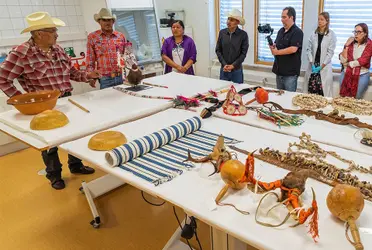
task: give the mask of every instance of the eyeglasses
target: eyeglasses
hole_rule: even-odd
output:
[[[365,32],[361,31],[353,31],[354,36],[355,35],[358,35]]]

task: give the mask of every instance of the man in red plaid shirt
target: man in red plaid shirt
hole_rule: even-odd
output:
[[[72,87],[70,80],[81,82],[87,82],[91,81],[91,85],[100,76],[98,72],[94,71],[90,73],[80,71],[74,68],[70,58],[59,45],[56,44],[57,36],[57,27],[65,26],[64,22],[58,19],[52,17],[46,12],[37,12],[26,16],[29,27],[22,31],[22,33],[31,32],[31,38],[26,42],[14,48],[0,66],[0,89],[9,97],[22,93],[14,86],[13,82],[16,78],[26,92],[33,92],[43,90],[60,90],[63,97],[71,95]],[[61,177],[62,165],[59,159],[57,147],[42,152],[42,156],[46,167],[47,177],[51,182],[52,187],[56,189],[63,189],[66,185]],[[68,162],[71,173],[88,174],[94,173],[94,169],[83,165],[81,160],[69,154]]]
[[[118,65],[118,53],[123,56],[125,49],[126,41],[125,37],[122,33],[113,30],[113,26],[116,19],[116,15],[113,15],[109,9],[102,8],[99,13],[94,15],[95,21],[99,23],[102,29],[91,33],[88,35],[87,48],[87,55],[86,59],[87,65],[87,70],[90,72],[97,68],[101,74],[101,78],[99,80],[101,89],[112,87],[123,83],[125,76],[122,75],[122,70]]]

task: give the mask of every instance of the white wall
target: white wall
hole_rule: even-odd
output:
[[[8,1],[0,0],[0,40],[23,37],[29,37],[28,33],[21,35],[20,32],[27,26],[27,22],[25,21],[25,17],[30,14],[37,11],[45,11],[49,12],[51,16],[60,18],[66,23],[66,27],[59,27],[59,35],[80,33],[80,30],[84,30],[84,23],[82,17],[80,4],[79,0],[38,0]]]
[[[81,7],[86,30],[88,34],[89,33],[94,31],[100,29],[100,27],[93,17],[95,13],[98,13],[101,8],[107,8],[107,5],[105,0],[79,0],[80,2]]]

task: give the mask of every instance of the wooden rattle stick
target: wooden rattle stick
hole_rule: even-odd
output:
[[[217,205],[224,196],[227,192],[230,186],[229,184],[226,184],[221,190],[217,196],[215,200],[216,204],[217,202]]]
[[[345,233],[348,240],[355,248],[357,250],[364,250],[364,247],[362,243],[361,242],[359,231],[355,222],[355,218],[354,220],[351,216],[350,218],[347,222],[347,226],[346,231]],[[351,241],[347,233],[349,228],[350,228],[351,234],[354,241],[354,242]]]
[[[269,98],[268,93],[267,91],[262,88],[258,88],[256,91],[255,96],[255,98],[249,101],[245,104],[246,106],[254,102],[255,101],[256,101],[261,104],[263,104],[267,102]]]
[[[81,105],[69,98],[68,101],[77,107],[84,111],[88,113],[90,113],[90,111],[83,107]]]
[[[256,102],[256,98],[253,99],[245,103],[245,107],[246,106],[254,102],[255,100]]]

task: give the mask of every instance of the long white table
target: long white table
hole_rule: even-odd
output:
[[[311,237],[307,234],[308,228],[304,225],[293,228],[288,227],[294,223],[293,219],[281,228],[269,228],[261,226],[255,223],[254,214],[259,198],[247,189],[236,192],[229,192],[224,201],[235,204],[241,209],[250,211],[251,215],[242,215],[230,207],[214,207],[214,199],[224,185],[218,174],[208,178],[214,168],[209,164],[203,164],[195,170],[189,171],[169,182],[156,187],[149,183],[119,168],[111,168],[104,158],[105,153],[90,150],[87,146],[90,136],[61,145],[63,149],[76,156],[92,163],[112,176],[113,180],[118,179],[150,194],[161,198],[184,209],[186,213],[194,216],[208,224],[214,229],[213,234],[221,236],[221,230],[242,242],[261,249],[300,249],[304,250],[317,249],[340,249],[350,250],[354,249],[344,236],[344,224],[332,217],[326,206],[326,197],[331,187],[311,179],[308,179],[304,196],[305,203],[309,203],[311,199],[310,190],[312,186],[316,192],[319,209],[319,222],[320,238],[318,243],[314,243]],[[298,141],[293,137],[212,117],[203,121],[202,129],[244,141],[236,146],[251,151],[260,148],[271,147],[285,152],[289,142]],[[192,117],[196,113],[179,110],[171,109],[145,118],[110,129],[123,132],[129,140],[135,139]],[[368,232],[372,227],[372,206],[371,202],[366,202],[364,210],[357,223],[362,229],[361,238],[366,250],[372,248],[372,235]],[[256,160],[256,175],[262,177],[261,181],[273,181],[284,177],[287,171],[263,162]],[[335,151],[344,157],[364,166],[369,166],[372,161],[372,157],[359,153],[327,145],[319,144],[324,149]],[[103,194],[108,182],[96,180],[84,191],[89,193],[90,198]],[[220,237],[214,237],[214,249],[227,249],[217,240],[225,239]],[[360,178],[372,182],[372,176],[356,173]],[[238,160],[245,162],[246,155],[238,154]],[[240,244],[240,248],[235,245],[236,249],[245,249]],[[338,167],[346,167],[338,163]],[[95,208],[91,200],[89,204]]]
[[[304,132],[311,135],[312,139],[315,141],[367,154],[372,156],[372,148],[368,146],[361,144],[360,141],[354,138],[354,134],[358,129],[357,127],[336,125],[329,122],[317,120],[313,117],[302,116],[305,121],[301,126],[295,127],[285,127],[283,126],[280,128],[276,125],[268,121],[259,118],[256,112],[250,110],[245,116],[233,116],[225,114],[221,108],[212,114],[215,116],[221,118],[248,125],[273,131],[284,134],[298,137]],[[292,98],[299,93],[289,92],[284,92],[286,93],[280,96],[274,93],[269,93],[269,101],[275,102],[279,104],[284,108],[291,109],[301,109],[292,104]],[[359,116],[346,112],[342,112],[347,117],[358,117],[363,122],[370,124],[372,124],[372,116]],[[243,102],[245,103],[254,98],[255,92],[251,92],[243,96]],[[237,91],[253,86],[246,84],[235,84]],[[330,113],[333,109],[330,105],[323,109],[322,110],[326,113]],[[200,111],[205,107],[213,105],[208,103],[197,109]],[[221,94],[218,98],[221,100],[225,100],[226,94]],[[255,102],[254,102],[248,106],[263,106]]]
[[[70,103],[66,98],[59,99],[55,109],[63,112],[68,117],[70,122],[64,127],[51,130],[41,131],[35,131],[30,129],[30,122],[34,116],[29,116],[23,115],[14,109],[0,114],[0,130],[9,135],[14,137],[39,150],[43,150],[49,147],[57,146],[62,143],[74,140],[90,134],[153,114],[172,107],[173,105],[172,101],[161,99],[150,99],[133,96],[123,93],[112,88],[102,90],[89,92],[83,94],[70,97],[73,100],[91,112],[87,113]],[[199,93],[205,93],[211,90],[221,89],[230,85],[227,81],[211,80],[201,77],[189,77],[182,74],[172,73],[165,75],[145,79],[146,82],[161,85],[168,86],[168,88],[152,87],[137,93],[145,95],[175,97],[181,95],[191,97]]]
[[[210,90],[217,90],[231,86],[231,82],[209,78],[197,76],[182,74],[174,72],[170,72],[172,73],[142,80],[146,83],[155,84],[168,87],[167,89],[163,88],[156,88],[155,95],[168,96],[173,96],[182,95],[186,97],[191,97],[199,93],[201,94],[206,93]],[[151,94],[155,93],[151,89]],[[147,89],[143,92],[146,93]]]

